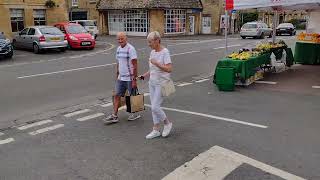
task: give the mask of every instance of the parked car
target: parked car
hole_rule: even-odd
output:
[[[272,34],[273,30],[267,26],[268,25],[262,22],[250,22],[243,25],[240,31],[240,36],[244,39],[248,37],[259,38],[263,39],[265,36],[272,37]]]
[[[24,29],[14,36],[13,40],[13,44],[15,48],[19,48],[32,49],[35,53],[39,53],[44,50],[49,49],[60,49],[63,53],[66,49],[68,44],[65,36],[58,28],[51,26],[32,26]]]
[[[96,40],[97,37],[99,32],[96,21],[94,20],[77,20],[73,21],[70,21],[70,23],[76,23],[82,25],[89,33],[95,37]]]
[[[95,38],[89,33],[87,31],[84,27],[79,24],[73,23],[58,23],[54,25],[54,26],[58,28],[64,33],[66,34],[66,37],[70,48],[78,49],[82,49],[86,48],[87,49],[94,49],[96,43],[95,42]]]
[[[296,29],[293,24],[289,23],[282,23],[281,25],[280,23],[276,29],[276,33],[277,35],[288,34],[292,36],[292,35],[296,35]]]
[[[12,58],[13,54],[13,48],[11,42],[8,38],[5,37],[3,33],[0,33],[0,57],[3,58],[3,57],[8,58]]]

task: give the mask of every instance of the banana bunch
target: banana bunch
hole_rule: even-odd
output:
[[[258,44],[256,48],[263,51],[268,51],[272,48],[273,48],[272,44],[266,43],[261,43],[263,44]]]
[[[252,56],[251,52],[246,51],[246,52],[237,53],[233,53],[228,56],[230,58],[236,60],[248,60],[251,56],[252,58]]]

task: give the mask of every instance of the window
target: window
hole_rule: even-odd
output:
[[[165,15],[164,13],[165,19],[165,33],[184,33],[186,28],[186,11],[184,10],[173,9],[169,10],[165,10]]]
[[[16,32],[20,31],[24,29],[24,10],[22,9],[10,9],[10,14],[11,24],[12,32]]]
[[[35,10],[33,11],[34,25],[38,26],[41,25],[46,25],[46,11],[44,10]]]
[[[28,35],[35,35],[35,29],[34,28],[30,28],[28,32]]]
[[[29,29],[30,28],[27,28],[23,29],[20,33],[20,35],[26,35]]]
[[[78,7],[78,0],[72,0],[72,7]]]
[[[148,31],[148,27],[149,21],[148,12],[145,10],[129,10],[125,11],[110,11],[109,13],[108,20],[109,30],[111,34],[115,34],[117,32],[124,31],[131,35],[146,35]]]

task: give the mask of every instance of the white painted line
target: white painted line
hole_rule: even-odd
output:
[[[320,89],[320,86],[312,86],[312,88],[316,89]]]
[[[16,141],[12,138],[9,138],[5,140],[0,140],[0,145],[5,144],[12,143],[10,142]]]
[[[95,114],[87,116],[77,119],[77,121],[81,121],[80,122],[89,120],[94,119],[98,117],[104,116],[106,114],[102,113],[98,113],[96,114]]]
[[[34,127],[39,126],[53,122],[52,120],[45,120],[41,121],[33,123],[23,126],[16,128],[20,130],[24,130]]]
[[[192,85],[194,83],[184,83],[176,85],[179,87],[183,87],[188,85]]]
[[[224,49],[226,47],[224,46],[220,46],[222,47],[213,48],[213,50]],[[227,47],[237,47],[242,45],[238,44],[236,45],[231,45]]]
[[[0,131],[0,136],[3,136],[5,134],[1,132]]]
[[[144,93],[144,97],[150,96],[150,93]]]
[[[50,75],[62,73],[77,71],[89,69],[103,67],[116,65],[116,63],[111,63],[113,64],[107,64],[94,66],[86,67],[82,68],[72,69],[61,71],[51,72],[49,73],[37,74],[25,76],[17,77],[17,79],[21,79],[35,77]]]
[[[198,53],[201,51],[189,51],[191,52],[187,52],[181,53],[173,54],[170,56],[175,56],[187,54]]]
[[[266,81],[255,81],[255,83],[261,84],[265,84],[276,85],[277,83],[278,82]]]
[[[102,107],[106,107],[113,106],[113,103],[109,103],[101,105]]]
[[[258,161],[240,154],[224,148],[218,146],[214,146],[213,149],[213,151],[218,152],[224,155],[225,156],[230,157],[235,160],[238,161],[249,164],[264,171],[269,173],[280,177],[284,179],[297,180],[305,180],[305,179],[292,174],[288,173],[284,171],[273,167]]]
[[[29,133],[31,135],[36,135],[50,131],[60,128],[64,127],[64,124],[59,124],[52,126],[37,130]]]
[[[201,79],[203,80],[194,81],[197,83],[205,82],[206,81],[211,80],[209,79]]]
[[[248,164],[265,172],[274,175],[278,176],[284,179],[293,180],[305,180],[305,179],[273,167],[253,159],[232,151],[218,146],[215,146],[204,152],[200,154],[190,161],[185,163],[172,172],[161,180],[193,180],[195,179],[210,180],[214,179],[221,180],[225,178],[235,169],[243,164]]]
[[[89,109],[84,109],[82,110],[81,110],[70,113],[63,115],[66,117],[70,117],[78,115],[92,111]]]
[[[162,109],[170,111],[179,112],[189,114],[200,116],[206,117],[223,121],[235,123],[249,126],[261,128],[268,128],[268,126],[252,123],[247,122],[233,119],[227,118],[216,116],[200,113],[190,111],[182,110],[171,108],[161,107]],[[145,104],[146,107],[151,107],[151,105]]]

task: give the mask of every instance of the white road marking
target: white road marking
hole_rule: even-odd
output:
[[[277,83],[278,82],[266,81],[255,81],[255,83],[261,84],[265,84],[276,85]]]
[[[204,180],[219,179],[223,179],[227,176],[234,170],[243,164],[248,164],[257,168],[263,171],[280,177],[284,179],[297,180],[306,180],[302,178],[273,167],[253,159],[232,151],[218,146],[214,146],[207,151],[200,154],[190,161],[184,164],[166,176],[161,180],[187,180],[200,179]]]
[[[161,107],[162,109],[170,111],[179,112],[187,114],[190,114],[205,117],[214,119],[223,121],[235,123],[249,126],[261,128],[268,128],[268,126],[252,123],[247,122],[233,119],[227,118],[216,116],[211,115],[207,114],[200,113],[189,111],[177,109],[164,107]],[[151,107],[151,105],[147,104],[144,105],[147,107]]]
[[[106,52],[114,48],[116,46],[114,45],[109,43],[107,43],[111,45],[111,47],[107,49],[94,52],[90,53],[82,54],[68,57],[71,59],[75,59],[87,56],[92,56],[97,54]]]
[[[99,106],[106,107],[113,106],[113,103],[106,103],[108,104],[103,104]]]
[[[45,120],[41,121],[33,123],[23,126],[16,128],[20,130],[24,130],[34,127],[39,126],[53,122],[52,120]]]
[[[195,81],[197,83],[199,83],[204,82],[209,80],[211,79],[204,79]]]
[[[0,136],[3,136],[5,134],[1,132],[0,131]]]
[[[93,66],[81,68],[73,69],[66,70],[53,72],[47,73],[37,74],[25,76],[17,77],[17,79],[21,79],[35,77],[50,75],[56,74],[69,72],[78,71],[89,69],[103,67],[112,66],[117,64],[115,63],[111,63],[113,64],[108,64]]]
[[[198,53],[201,51],[189,51],[191,52],[187,52],[181,53],[173,54],[170,56],[175,56],[187,54]]]
[[[80,122],[89,120],[94,119],[98,117],[104,116],[106,114],[102,113],[98,113],[96,114],[95,114],[87,116],[77,119],[77,121],[81,121]]]
[[[320,86],[312,86],[312,88],[316,89],[320,89]]]
[[[10,142],[16,141],[12,138],[7,138],[9,139],[1,140],[0,141],[0,145],[5,144],[12,143]]]
[[[29,56],[25,54],[21,54],[19,55],[13,55],[16,57],[24,57]]]
[[[188,85],[192,85],[194,83],[183,83],[181,84],[176,85],[179,87],[187,86]]]
[[[59,128],[65,127],[64,126],[64,124],[59,124],[52,126],[37,130],[29,133],[31,135],[36,135],[50,131],[55,130]]]
[[[146,96],[150,96],[150,93],[144,93],[145,98]]]
[[[70,117],[78,115],[92,111],[89,109],[84,109],[82,110],[81,110],[70,113],[63,115],[66,117]]]
[[[213,48],[213,50],[222,49],[226,48],[224,47],[226,46],[223,46],[219,47]],[[226,47],[237,47],[242,45],[238,44],[235,44],[237,45],[232,45]]]

